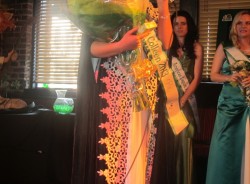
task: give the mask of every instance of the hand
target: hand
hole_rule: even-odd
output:
[[[243,78],[241,82],[241,85],[246,88],[246,87],[250,87],[250,76]]]
[[[12,50],[8,53],[8,56],[4,58],[4,63],[6,63],[10,61],[12,56],[14,53],[15,52],[14,49]]]
[[[140,44],[140,40],[136,34],[138,30],[138,27],[136,27],[132,29],[127,32],[119,42],[120,50],[120,52],[122,52],[130,50],[135,50],[138,46]]]
[[[12,62],[17,61],[18,55],[16,51],[14,51],[14,52],[11,56],[11,58],[10,58]]]
[[[230,82],[241,83],[242,76],[238,73],[236,72],[237,73],[233,73],[233,74],[228,76],[228,81]]]
[[[182,96],[180,100],[180,107],[183,108],[187,100],[183,98],[185,97]]]

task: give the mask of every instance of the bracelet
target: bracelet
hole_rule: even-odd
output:
[[[159,18],[165,20],[169,18],[170,14],[169,14],[165,16],[160,15],[162,16],[159,16]]]

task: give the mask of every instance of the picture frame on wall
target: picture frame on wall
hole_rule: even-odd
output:
[[[219,11],[218,25],[217,30],[217,37],[216,48],[222,41],[226,41],[229,40],[229,34],[232,22],[235,15],[240,11],[245,10],[243,9],[222,9],[220,10]]]

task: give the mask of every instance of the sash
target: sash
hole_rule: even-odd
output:
[[[175,57],[172,57],[172,68],[174,72],[175,76],[183,91],[184,92],[186,91],[189,85],[189,82],[186,76],[185,72],[184,72],[179,60]],[[196,99],[194,94],[193,94],[189,97],[188,101],[193,112],[197,128],[199,130],[200,123],[199,122],[199,117],[197,105]]]
[[[238,48],[234,47],[225,47],[224,50],[226,57],[230,64],[231,65],[232,65],[237,61],[242,60],[250,62],[250,61],[247,56],[242,53]],[[243,90],[241,86],[239,84],[239,88],[242,90]]]
[[[168,63],[168,59],[166,55],[162,50],[162,44],[158,39],[156,36],[154,31],[150,31],[149,35],[144,38],[143,40],[143,44],[144,50],[147,55],[148,59],[156,66],[157,70],[158,78],[163,88],[165,96],[166,96],[167,100],[166,104],[166,108],[168,115],[168,120],[175,135],[179,134],[188,124],[188,122],[184,114],[180,108],[179,103],[179,97],[176,85],[174,79],[173,75],[173,71],[169,68]]]
[[[231,65],[236,61],[239,60],[244,60],[250,62],[250,61],[247,56],[242,53],[238,48],[234,47],[225,47],[224,49],[227,59]]]

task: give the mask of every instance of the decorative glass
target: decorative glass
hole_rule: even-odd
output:
[[[60,114],[68,114],[72,112],[74,108],[74,102],[72,98],[67,98],[65,97],[67,90],[56,90],[57,97],[54,103],[53,107],[54,111]]]

